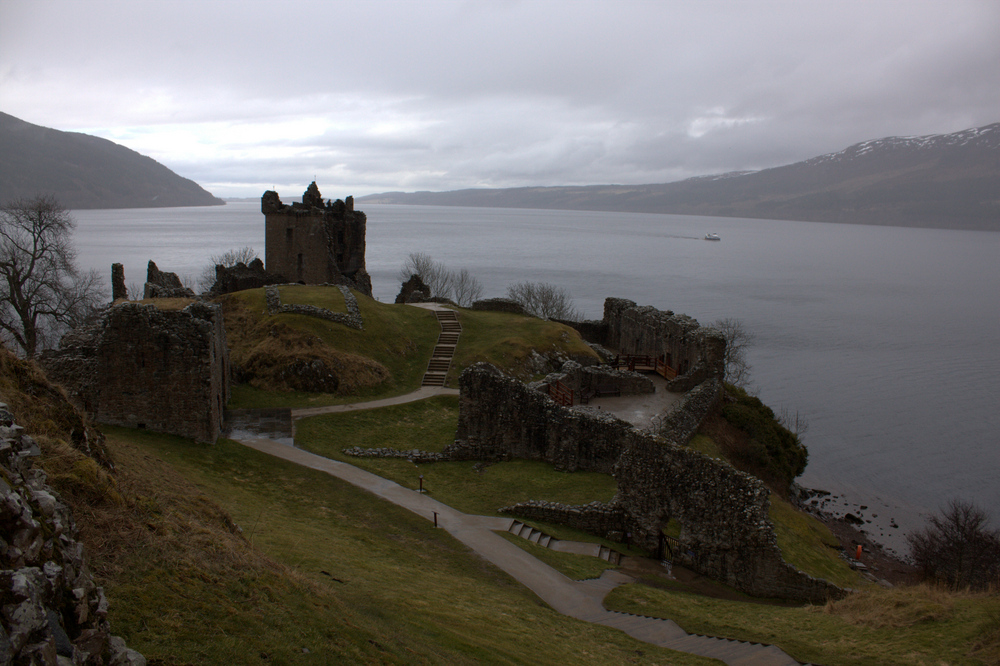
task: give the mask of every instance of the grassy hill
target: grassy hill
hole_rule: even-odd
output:
[[[385,304],[355,292],[365,329],[360,331],[314,317],[287,313],[267,315],[263,288],[230,294],[222,298],[230,357],[237,380],[230,408],[279,407],[309,407],[376,399],[408,393],[418,388],[441,329],[432,311],[407,305]],[[573,329],[561,324],[515,314],[458,309],[463,330],[446,386],[457,387],[459,373],[467,366],[483,359],[512,374],[525,377],[535,374],[531,360],[541,354],[556,357],[596,356]],[[339,377],[339,388],[333,392],[302,391],[292,377],[282,376],[289,365],[318,360]],[[337,312],[345,312],[344,298],[337,287],[291,286],[280,288],[282,302],[313,305]]]

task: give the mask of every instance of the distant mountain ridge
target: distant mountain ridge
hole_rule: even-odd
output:
[[[66,209],[131,208],[224,205],[223,201],[215,197],[193,181],[180,176],[155,160],[108,140],[86,134],[61,131],[31,124],[0,111],[0,203],[41,194],[52,194]]]
[[[565,187],[529,187],[491,190],[475,189],[446,192],[387,193],[360,197],[358,202],[662,213],[1000,231],[1000,122],[950,134],[908,137],[890,137],[862,142],[839,151],[788,165],[757,171],[703,176],[666,184]]]

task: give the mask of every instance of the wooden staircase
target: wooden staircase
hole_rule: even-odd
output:
[[[434,313],[438,320],[442,331],[435,346],[421,385],[431,387],[440,387],[444,386],[458,340],[462,330],[456,312],[452,310],[435,310]]]

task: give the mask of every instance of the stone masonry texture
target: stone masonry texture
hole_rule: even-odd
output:
[[[201,441],[214,442],[222,431],[224,407],[229,397],[229,360],[222,314],[219,306],[195,302],[180,310],[162,310],[155,306],[127,302],[108,308],[98,322],[64,337],[59,350],[43,354],[39,362],[52,380],[64,386],[71,400],[98,422],[141,428],[188,437]]]

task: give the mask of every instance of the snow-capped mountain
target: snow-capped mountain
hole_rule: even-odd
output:
[[[535,187],[495,190],[463,190],[453,192],[373,195],[362,200],[385,203],[547,208],[681,214],[1000,231],[1000,123],[949,134],[909,137],[891,137],[860,142],[843,150],[780,167],[751,172],[734,172],[657,185],[566,187]]]

